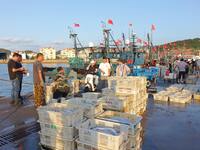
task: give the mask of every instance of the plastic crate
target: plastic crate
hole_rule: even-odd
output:
[[[39,120],[41,122],[43,122],[51,124],[56,124],[58,125],[67,127],[74,126],[80,123],[83,119],[83,109],[79,107],[72,105],[67,104],[53,103],[54,104],[49,104],[49,105],[38,108]]]
[[[196,100],[200,100],[200,95],[198,94],[194,94],[194,99]]]
[[[69,141],[65,139],[56,137],[54,136],[45,134],[45,135],[40,133],[40,141],[42,145],[50,147],[53,149],[60,150],[75,150],[75,142],[73,141]]]
[[[119,150],[121,145],[122,144],[126,141],[128,140],[128,128],[130,128],[126,125],[121,124],[108,121],[106,121],[98,119],[90,119],[85,122],[81,124],[81,125],[79,128],[79,138],[80,142],[85,143],[89,145],[93,145],[96,147],[101,147],[105,149],[112,150]],[[95,130],[92,129],[98,126],[101,127],[109,127],[115,129],[118,133],[117,135],[113,135],[108,133],[99,132]]]
[[[77,144],[77,150],[113,150],[111,149],[107,149],[100,147],[96,147],[92,145],[90,145],[83,143],[78,140],[76,140]],[[123,143],[120,147],[119,150],[127,150],[127,145],[126,147],[127,143],[126,145],[127,142]]]
[[[84,116],[88,118],[93,118],[99,114],[101,114],[103,112],[103,108],[102,101],[98,100],[94,101],[91,101],[87,99],[79,98],[74,98],[70,99],[64,102],[65,103],[66,103],[77,106],[81,106],[84,112],[83,113]]]
[[[123,100],[115,96],[105,96],[99,99],[102,100],[103,108],[109,110],[124,111],[128,109],[129,109],[131,101],[129,99],[125,99]]]
[[[105,111],[105,112],[98,116],[97,118],[100,119],[104,120],[118,123],[128,125],[129,127],[129,133],[127,134],[131,135],[135,135],[136,131],[141,128],[141,123],[142,117],[137,115],[132,114],[124,113],[113,111]],[[128,122],[123,122],[119,120],[114,119],[113,117],[118,117],[126,119],[130,122],[126,123]]]
[[[136,133],[134,134],[136,135],[130,136],[130,134],[128,138],[129,138],[128,142],[129,141],[127,145],[127,149],[129,149],[137,147],[141,147],[142,138],[141,137],[141,131],[143,130],[139,129],[138,129]]]
[[[51,135],[54,135],[56,137],[65,138],[63,139],[71,140],[71,141],[76,137],[78,136],[78,130],[74,127],[66,127],[60,126],[56,124],[52,124],[44,123],[40,122],[41,132],[41,134],[45,134],[47,133]]]
[[[83,93],[82,95],[84,99],[90,99],[92,101],[96,100],[101,97],[101,93],[93,92],[86,92],[88,93]]]

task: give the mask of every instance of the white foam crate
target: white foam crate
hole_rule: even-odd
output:
[[[72,140],[78,136],[78,129],[77,129],[74,127],[66,127],[60,126],[56,124],[52,124],[44,123],[40,122],[41,132],[41,134],[45,134],[47,133],[51,135],[55,135],[53,136],[63,138],[68,140]]]
[[[72,105],[66,104],[56,103],[54,104],[50,104],[47,106],[45,106],[41,107],[37,110],[39,115],[39,121],[42,122],[53,124],[55,124],[67,127],[68,126],[74,126],[80,123],[83,119],[83,109],[79,107],[76,107]]]
[[[102,91],[102,96],[107,96],[105,95],[114,96],[115,95],[115,91],[111,89],[107,88],[103,88]]]
[[[78,140],[76,140],[77,144],[77,150],[112,150],[114,149],[106,148],[107,149],[100,147],[96,147],[92,145],[87,145],[89,144],[82,143]],[[127,150],[127,146],[126,148],[127,142],[126,142],[124,143],[120,146],[119,150]]]
[[[98,116],[97,118],[103,120],[105,120],[118,123],[128,125],[129,127],[129,135],[135,135],[135,132],[139,129],[141,128],[141,123],[142,117],[138,115],[131,114],[118,112],[114,111],[105,111],[105,112]],[[129,123],[125,123],[121,121],[116,120],[112,120],[113,117],[118,117],[126,119],[130,120],[129,121]]]
[[[83,93],[82,95],[84,99],[88,99],[92,101],[96,100],[101,97],[101,93],[93,92],[85,92],[87,93]]]
[[[120,145],[124,143],[124,142],[128,140],[128,128],[130,128],[126,125],[124,125],[117,123],[111,122],[98,119],[90,119],[80,125],[79,130],[79,138],[80,142],[85,143],[89,145],[93,145],[96,147],[101,147],[107,149],[119,150],[120,149]],[[119,134],[117,135],[113,135],[106,133],[96,131],[91,128],[98,127],[96,126],[104,127],[108,127],[113,128],[119,132]]]
[[[75,150],[75,142],[73,141],[69,141],[65,139],[61,138],[58,138],[54,136],[50,135],[46,135],[40,134],[40,141],[42,145],[50,147],[53,149],[60,150]]]
[[[180,97],[176,96],[171,96],[170,98],[170,102],[178,103],[182,103],[183,104],[187,103],[191,101],[191,97],[182,97],[178,96]]]
[[[86,99],[80,98],[74,98],[70,99],[64,102],[64,103],[68,103],[76,106],[81,106],[83,108],[84,112],[84,116],[88,118],[93,118],[99,114],[101,114],[103,112],[103,108],[102,101],[99,101],[99,100],[91,102],[92,101],[87,101]]]
[[[98,100],[102,100],[103,102],[103,108],[109,110],[125,111],[124,110],[125,108],[129,106],[129,104],[130,100],[126,99],[124,100],[117,98],[119,97],[113,96],[105,96],[101,98]]]
[[[137,129],[137,132],[136,130],[135,135],[130,135],[128,136],[129,140],[127,141],[129,141],[127,145],[127,148],[132,148],[136,147],[141,146],[141,142],[142,140],[141,135],[142,127],[141,129]]]

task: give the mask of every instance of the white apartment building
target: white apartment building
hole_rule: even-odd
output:
[[[46,48],[41,48],[40,50],[40,54],[41,52],[44,56],[44,59],[47,60],[52,59],[56,59],[56,50],[53,48],[50,47]]]
[[[60,51],[60,57],[63,59],[67,58],[71,58],[75,57],[75,49],[71,48],[66,48]]]

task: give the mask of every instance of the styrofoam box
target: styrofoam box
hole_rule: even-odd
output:
[[[107,88],[103,88],[102,91],[102,95],[104,96],[109,95],[114,96],[115,95],[115,91],[111,89]]]
[[[200,95],[198,94],[194,94],[194,99],[196,100],[200,100]]]
[[[91,101],[96,100],[101,97],[101,93],[93,92],[87,92],[82,94],[83,98],[93,100]]]
[[[136,135],[130,135],[128,136],[129,140],[127,141],[129,141],[127,145],[127,148],[132,148],[140,146],[142,145],[140,145],[142,140],[141,137],[141,133],[142,129],[137,129],[136,133],[134,134]]]
[[[129,135],[135,135],[135,131],[136,131],[141,128],[141,123],[142,117],[138,115],[131,114],[118,112],[114,111],[105,111],[105,112],[98,116],[97,118],[100,119],[109,121],[118,123],[128,125],[129,127]],[[129,120],[131,122],[128,124],[124,123],[120,121],[112,120],[112,117],[119,117],[124,118]]]
[[[119,94],[135,94],[139,93],[139,89],[135,88],[137,89],[133,89],[128,87],[116,87],[116,93]]]
[[[124,142],[128,140],[128,130],[129,126],[118,123],[97,119],[90,119],[80,125],[79,130],[79,138],[80,142],[85,143],[89,145],[93,145],[96,147],[101,147],[107,149],[119,150],[120,149],[120,145],[124,143]],[[112,135],[108,133],[99,132],[92,129],[93,128],[98,126],[103,127],[109,127],[114,129],[118,131],[120,133],[117,135]]]
[[[128,99],[122,100],[115,96],[105,96],[101,98],[98,100],[102,100],[103,102],[103,107],[104,109],[113,110],[124,111],[125,108],[130,106],[129,105],[130,100]]]
[[[173,96],[171,97],[170,98],[170,102],[181,103],[186,103],[191,101],[191,98],[189,97],[181,97]]]
[[[77,144],[77,148],[79,148],[76,150],[112,150],[114,149],[106,148],[107,149],[100,147],[96,147],[92,145],[87,145],[89,144],[82,143],[78,140],[76,140]],[[127,150],[126,144],[127,145],[126,143],[128,142],[123,143],[120,147],[119,150]]]
[[[76,107],[73,105],[68,104],[54,103],[55,104],[50,104],[47,106],[40,107],[38,110],[39,117],[39,121],[42,122],[53,124],[55,124],[67,127],[68,125],[69,127],[72,126],[77,125],[79,123],[83,120],[83,109],[80,107]]]
[[[78,130],[74,127],[66,127],[60,126],[56,124],[52,124],[44,123],[40,122],[41,132],[41,134],[45,134],[47,133],[51,135],[53,135],[57,137],[63,138],[68,140],[72,140],[76,137],[78,136]]]
[[[40,134],[40,141],[42,145],[48,146],[54,149],[59,150],[75,150],[75,142],[73,141],[69,141],[65,139],[61,138],[58,138],[54,136],[50,135],[46,135]]]
[[[95,101],[88,101],[87,99],[81,98],[72,98],[68,100],[63,103],[68,103],[72,105],[79,106],[81,106],[83,108],[84,112],[84,116],[88,118],[93,118],[97,115],[102,113],[103,111],[102,101],[99,100]]]

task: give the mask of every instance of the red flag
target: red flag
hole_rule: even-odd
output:
[[[157,30],[156,29],[155,25],[153,24],[152,23],[151,30],[153,31]]]
[[[80,24],[74,23],[74,27],[80,27]]]
[[[168,47],[166,43],[164,46],[163,44],[163,49],[167,49]]]
[[[137,38],[137,43],[140,43],[141,45],[142,41],[140,38],[139,38]]]
[[[113,22],[110,18],[108,21],[108,24],[113,25]]]
[[[144,41],[143,42],[144,46],[148,46],[148,42]]]
[[[155,48],[154,46],[152,49],[153,52],[156,52],[157,50],[156,46]]]

